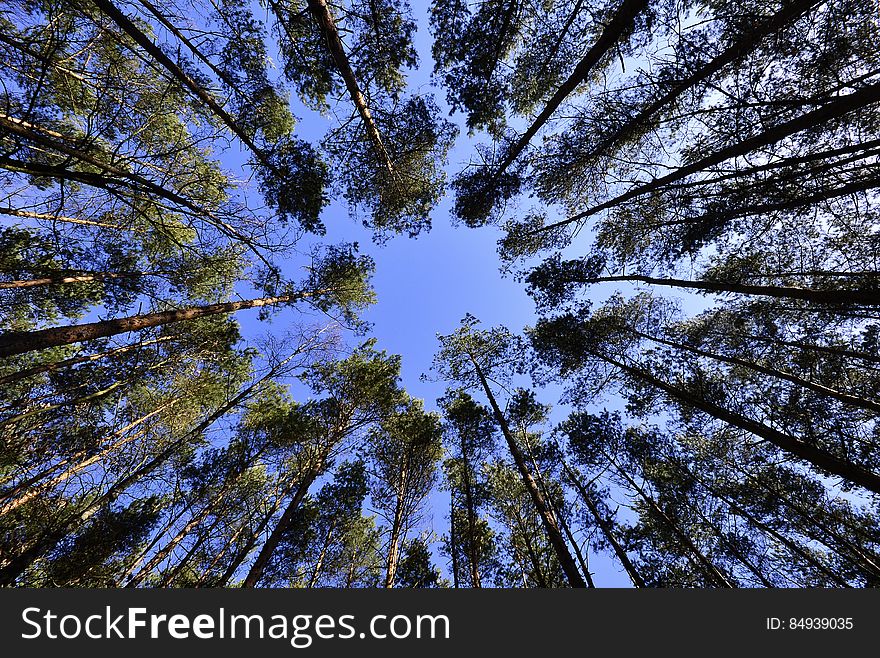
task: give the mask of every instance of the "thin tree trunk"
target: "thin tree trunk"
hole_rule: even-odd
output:
[[[236,312],[240,310],[287,303],[310,297],[320,293],[314,292],[274,297],[270,297],[170,310],[76,325],[71,325],[24,332],[10,332],[0,335],[0,357],[6,357],[38,350],[81,342],[213,315]]]
[[[704,569],[706,574],[717,586],[725,588],[732,588],[736,587],[724,573],[697,547],[689,536],[659,507],[654,499],[608,454],[604,453],[609,461],[626,481],[646,504],[650,512],[666,526],[688,551],[697,564]]]
[[[754,516],[743,507],[721,492],[695,473],[673,460],[672,463],[685,475],[693,478],[699,483],[713,496],[727,505],[733,513],[744,518],[747,522],[785,546],[789,551],[803,559],[840,586],[847,588],[852,586],[823,564],[816,560],[797,544]]]
[[[50,531],[32,543],[0,570],[0,585],[10,584],[18,577],[36,560],[50,551],[70,533],[80,527],[105,506],[110,504],[130,486],[156,468],[157,464],[155,459],[146,465],[139,468],[116,482],[103,494],[98,496],[81,511],[75,513],[57,525]]]
[[[142,232],[117,225],[58,215],[26,211],[9,207],[0,207],[0,214],[17,217],[80,225],[101,227],[125,231]]]
[[[523,540],[530,563],[531,562],[536,585],[541,588],[548,588],[549,586],[544,570],[536,553],[532,544],[532,538],[529,533],[527,525],[517,511],[515,515],[515,520]]]
[[[470,565],[471,581],[472,588],[481,588],[481,583],[479,571],[478,546],[476,540],[476,513],[471,480],[471,469],[470,462],[465,451],[464,439],[462,439],[461,445],[463,465],[463,477],[465,488],[465,497],[466,511],[468,523],[468,536],[467,541]]]
[[[654,191],[723,162],[729,159],[742,156],[754,150],[777,143],[789,136],[871,105],[880,101],[880,83],[874,83],[865,86],[852,93],[839,97],[816,109],[743,140],[739,143],[724,147],[712,154],[677,169],[666,175],[635,186],[626,192],[568,218],[531,231],[528,234],[546,232],[585,219],[598,213]]]
[[[167,70],[174,80],[180,83],[186,88],[210,109],[254,155],[261,165],[274,172],[274,167],[266,158],[262,150],[256,145],[252,139],[220,105],[214,97],[181,69],[145,34],[124,14],[109,0],[92,0],[96,6],[114,22],[132,39],[163,67]]]
[[[880,356],[835,347],[818,345],[796,341],[789,341],[783,339],[752,335],[733,334],[734,337],[750,341],[756,341],[776,345],[795,348],[804,351],[810,351],[833,355],[849,359],[855,359],[880,364]]]
[[[151,540],[126,567],[119,575],[114,578],[113,587],[120,587],[127,578],[131,578],[135,571],[139,569],[148,555],[163,538],[186,513],[189,509],[189,505],[184,505],[180,511],[170,516],[168,521],[165,526],[156,533]]]
[[[615,275],[617,276],[570,278],[571,282],[589,284],[613,282],[623,282],[644,283],[653,285],[693,289],[707,292],[739,294],[757,296],[767,296],[775,298],[800,300],[818,304],[833,305],[851,304],[869,306],[880,306],[880,289],[830,289],[824,290],[786,286],[771,286],[700,280],[691,280],[671,278],[661,278],[642,275]]]
[[[586,582],[587,588],[596,588],[586,560],[569,526],[562,513],[555,504],[539,465],[536,460],[526,430],[520,429],[537,483],[550,509],[575,553],[576,558]]]
[[[450,549],[452,566],[453,584],[453,588],[459,588],[459,565],[456,526],[455,507],[455,492],[451,490],[450,497]]]
[[[323,544],[313,571],[307,586],[310,589],[315,587],[318,581],[325,558],[331,542],[333,532],[335,529],[335,524],[332,523],[326,534]]]
[[[165,570],[161,575],[161,580],[157,586],[163,588],[172,586],[179,575],[188,565],[198,551],[210,537],[215,528],[220,524],[221,520],[218,516],[203,532],[198,534],[195,540],[192,544],[186,551],[181,559],[172,567]],[[201,575],[194,587],[198,587],[202,586],[207,575],[213,567],[225,553],[227,546],[215,558],[214,562]],[[233,536],[233,541],[243,529],[239,528]],[[132,585],[126,585],[127,588]]]
[[[4,493],[0,500],[0,516],[10,511],[21,504],[16,501],[16,497],[29,490],[36,483],[74,461],[83,458],[88,454],[88,450],[82,450],[47,467],[17,484],[14,488]],[[103,445],[148,420],[170,406],[163,405],[104,438],[98,444]]]
[[[724,363],[741,366],[756,372],[794,383],[798,386],[835,399],[851,406],[880,413],[880,404],[873,401],[848,394],[801,378],[791,373],[755,363],[747,360],[706,351],[693,346],[649,335],[638,331],[633,331],[636,335],[656,343],[665,345]]]
[[[649,0],[624,0],[595,43],[577,65],[567,80],[561,85],[517,142],[508,149],[503,160],[494,173],[494,178],[498,179],[518,157],[538,132],[547,122],[565,100],[584,82],[591,71],[624,36],[633,25],[636,16],[649,6]]]
[[[814,514],[789,499],[785,492],[767,485],[762,480],[757,481],[763,489],[779,499],[783,505],[797,514],[808,524],[806,528],[801,530],[804,535],[827,546],[830,550],[839,553],[843,550],[851,552],[857,559],[865,564],[868,570],[880,575],[880,561],[876,555],[867,553],[843,535],[818,520]],[[750,478],[753,474],[738,469],[744,475]],[[808,533],[815,528],[821,531],[821,533]]]
[[[496,420],[506,440],[510,451],[524,484],[530,495],[543,524],[549,541],[554,550],[571,587],[587,587],[567,546],[557,523],[526,464],[523,456],[500,408],[476,359],[471,359],[483,389],[490,403]]]
[[[665,392],[669,397],[678,400],[730,425],[746,431],[770,443],[783,451],[808,462],[822,471],[833,474],[876,493],[880,493],[880,476],[850,462],[837,457],[823,449],[808,444],[787,434],[701,399],[652,375],[646,371],[623,363],[605,355],[593,352],[593,355],[620,369],[631,376]]]
[[[734,42],[704,66],[685,78],[675,83],[663,94],[603,138],[584,158],[589,159],[599,156],[636,132],[642,130],[656,113],[665,107],[672,104],[687,91],[719,72],[725,67],[739,60],[757,48],[764,39],[786,27],[823,0],[795,0],[784,5],[781,10],[768,19],[757,24],[752,24],[741,40]]]
[[[603,517],[589,493],[568,463],[563,459],[562,464],[570,480],[577,490],[605,538],[611,546],[615,554],[635,587],[643,589],[647,585],[617,538],[609,521]]]
[[[576,558],[586,582],[587,588],[595,588],[596,586],[594,582],[585,557],[573,534],[569,525],[560,513],[558,516],[558,521],[568,541],[575,553]]]
[[[777,588],[748,556],[742,553],[732,540],[728,538],[716,524],[708,518],[701,508],[696,504],[690,504],[689,507],[694,510],[705,525],[708,525],[712,532],[722,544],[726,546],[728,551],[766,588]]]
[[[0,385],[5,385],[46,372],[54,372],[84,363],[95,361],[152,345],[174,340],[175,336],[162,336],[154,339],[143,341],[95,354],[73,357],[56,362],[43,364],[5,375],[0,377]]]
[[[94,273],[78,275],[51,277],[45,277],[37,279],[5,281],[0,281],[0,290],[23,289],[51,285],[59,285],[77,283],[100,282],[121,279],[142,277],[154,275],[153,273],[145,272],[121,272],[117,273],[107,272],[105,273]]]
[[[384,586],[386,588],[393,588],[395,583],[395,579],[399,558],[402,531],[403,525],[403,494],[399,492],[397,498],[394,517],[391,528]],[[405,487],[406,474],[405,470],[401,477],[402,484],[401,489]]]
[[[63,166],[53,166],[40,163],[22,162],[6,157],[0,159],[4,166],[12,171],[57,177],[65,177],[91,185],[108,189],[108,184],[121,184],[129,187],[140,188],[200,215],[212,216],[210,212],[177,193],[144,177],[101,159],[96,155],[67,143],[75,138],[0,113],[0,129],[26,139],[30,140],[98,168],[102,172],[75,171]],[[116,179],[105,177],[106,173],[112,174]]]
[[[263,545],[260,552],[251,567],[242,585],[245,588],[252,588],[256,587],[284,534],[292,524],[296,514],[309,489],[323,468],[324,457],[320,457],[318,465],[309,469],[300,483],[281,517],[275,525],[272,532]]]
[[[277,497],[268,513],[263,517],[255,531],[254,530],[243,548],[239,549],[215,586],[220,587],[226,587],[231,579],[244,562],[247,557],[258,542],[260,536],[266,528],[288,494],[292,489],[292,485],[284,488]],[[246,528],[243,523],[209,566],[195,587],[199,587],[204,585],[207,574],[220,560],[229,548]]]
[[[314,17],[328,51],[333,59],[337,71],[344,82],[349,95],[356,109],[368,138],[383,166],[390,175],[394,175],[395,170],[380,133],[346,54],[333,16],[326,0],[307,0],[308,7]],[[269,0],[269,4],[279,22],[283,22],[282,13],[276,2]]]

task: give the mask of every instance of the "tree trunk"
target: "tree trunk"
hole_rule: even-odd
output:
[[[582,220],[636,198],[658,190],[665,186],[721,163],[729,159],[742,156],[754,150],[774,144],[792,135],[820,124],[840,117],[880,101],[880,83],[874,83],[865,86],[852,93],[839,97],[816,109],[743,140],[739,143],[724,147],[714,153],[675,170],[666,175],[635,186],[626,192],[568,218],[531,231],[528,233],[541,233]]]
[[[795,0],[784,5],[781,10],[767,20],[752,26],[742,39],[733,43],[704,66],[685,78],[675,83],[663,94],[606,136],[586,155],[584,159],[590,159],[600,156],[606,151],[626,139],[635,132],[641,131],[658,111],[673,103],[688,90],[713,76],[727,66],[739,60],[757,48],[761,41],[784,28],[822,1],[820,0]]]
[[[526,464],[523,455],[516,443],[515,439],[479,365],[472,356],[471,359],[483,389],[490,403],[495,418],[507,442],[510,451],[524,484],[530,495],[544,526],[548,539],[567,578],[571,587],[587,587],[567,546],[557,523]]]
[[[673,460],[672,463],[685,475],[693,478],[699,483],[713,496],[727,505],[733,513],[744,518],[747,522],[785,546],[789,551],[803,559],[829,578],[839,586],[846,588],[851,587],[846,581],[812,556],[797,544],[757,518],[737,503],[690,470]]]
[[[466,511],[468,523],[468,533],[467,542],[470,566],[471,584],[472,588],[481,588],[481,583],[479,571],[479,557],[478,548],[476,540],[476,518],[477,518],[473,494],[471,478],[471,469],[470,462],[465,451],[465,446],[463,438],[461,444],[463,467],[463,482],[465,489],[465,497]]]
[[[635,334],[650,341],[665,345],[724,363],[741,366],[756,372],[790,382],[808,390],[831,397],[851,406],[880,413],[880,405],[870,400],[851,395],[801,378],[793,374],[746,360],[706,351],[696,347],[645,334],[634,330]]]
[[[53,372],[65,369],[83,363],[95,361],[152,345],[174,340],[174,336],[165,336],[143,341],[95,354],[73,357],[56,362],[43,364],[5,375],[0,377],[0,385],[5,385],[46,372]]]
[[[530,462],[538,485],[550,509],[557,521],[575,554],[578,563],[588,588],[596,588],[586,560],[561,510],[556,506],[540,467],[535,458],[526,432],[523,428],[521,432]]]
[[[321,551],[307,586],[310,589],[315,587],[318,581],[325,558],[330,546],[332,535],[335,529],[335,524],[331,524],[325,536]]]
[[[319,464],[309,469],[300,483],[281,517],[276,524],[272,532],[263,545],[260,552],[251,567],[241,587],[252,588],[256,587],[266,568],[283,535],[293,523],[295,515],[314,481],[320,475],[326,454],[319,459]]]
[[[240,310],[293,302],[319,293],[300,293],[295,295],[262,298],[163,311],[76,325],[71,325],[24,332],[10,332],[0,335],[0,357],[6,357],[38,350],[81,342],[212,315],[235,312]]]
[[[118,225],[81,219],[70,217],[51,214],[33,212],[9,207],[0,207],[0,214],[18,217],[79,225],[107,228],[123,231],[142,232],[142,231],[131,229]]]
[[[629,375],[665,392],[671,398],[680,401],[732,426],[746,431],[770,443],[783,451],[808,462],[820,470],[840,477],[875,493],[880,493],[880,476],[848,461],[841,459],[822,449],[803,442],[787,434],[701,399],[654,376],[642,369],[627,365],[605,355],[593,353],[597,358],[617,367]]]
[[[155,534],[151,540],[125,568],[120,574],[115,577],[112,586],[119,587],[139,569],[148,555],[162,540],[165,536],[186,513],[190,506],[184,505],[179,512],[172,514],[166,524]]]
[[[455,492],[451,490],[450,497],[450,550],[452,567],[453,583],[453,588],[459,588],[459,565],[456,527],[455,506]]]
[[[647,505],[650,513],[668,528],[691,555],[694,562],[704,570],[706,574],[717,586],[725,588],[732,588],[736,587],[724,573],[697,547],[689,536],[659,507],[654,499],[636,482],[632,476],[609,455],[605,453],[606,457],[619,473]]]
[[[45,277],[37,279],[5,281],[0,281],[0,290],[13,290],[30,288],[51,285],[59,285],[77,283],[100,282],[120,279],[141,277],[154,275],[153,273],[145,272],[119,272],[119,273],[107,272],[103,273],[97,272],[86,274],[65,276],[49,277]]]
[[[557,90],[517,142],[507,151],[503,160],[494,173],[494,178],[498,179],[518,157],[538,132],[546,123],[570,94],[584,82],[591,71],[601,60],[623,37],[632,26],[636,16],[649,6],[649,0],[624,0],[595,43],[577,65],[569,77]]]
[[[277,497],[268,513],[263,517],[255,531],[251,535],[243,548],[239,549],[219,580],[214,586],[219,587],[226,587],[229,581],[244,562],[248,555],[257,543],[260,536],[280,507],[284,499],[292,490],[292,486],[287,486]],[[220,552],[216,556],[195,587],[203,586],[208,573],[218,563],[229,548],[238,538],[245,528],[243,523]]]
[[[124,14],[109,0],[92,0],[96,6],[114,22],[133,40],[163,67],[167,70],[174,80],[180,83],[208,107],[253,154],[260,164],[270,170],[275,170],[261,150],[253,141],[250,135],[242,129],[228,113],[222,108],[214,97],[181,69]]]
[[[394,517],[390,531],[389,545],[384,586],[386,588],[393,588],[395,583],[395,578],[398,564],[403,532],[403,493],[399,491],[397,498]],[[404,489],[407,475],[405,468],[400,478],[401,484],[401,489]]]
[[[623,282],[644,283],[652,285],[694,289],[707,292],[739,294],[757,296],[767,296],[775,298],[800,300],[825,305],[833,305],[852,304],[866,306],[880,306],[880,289],[829,289],[825,290],[785,286],[771,286],[699,280],[690,280],[671,278],[662,278],[640,275],[618,275],[614,276],[587,278],[570,278],[572,282],[590,284],[612,282]]]
[[[567,462],[563,459],[562,464],[570,480],[577,490],[603,535],[611,546],[615,554],[635,587],[643,589],[647,585],[617,538],[609,521],[603,517],[588,491],[580,481],[580,479]]]
[[[326,0],[307,0],[308,7],[314,17],[328,50],[332,57],[337,70],[346,85],[347,90],[360,118],[366,133],[379,159],[389,175],[395,175],[394,167],[366,101],[344,49],[336,24]],[[277,9],[277,3],[270,0],[270,4],[280,21],[280,14]]]

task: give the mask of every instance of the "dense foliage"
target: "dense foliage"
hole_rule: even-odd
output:
[[[591,587],[603,581],[595,556],[638,587],[870,587],[880,585],[880,198],[880,13],[865,0],[547,0],[432,0],[427,25],[418,26],[407,0],[10,0],[0,12],[0,585],[44,587]],[[484,327],[471,314],[439,341],[432,377],[448,387],[435,404],[405,391],[401,358],[381,350],[362,314],[376,299],[370,283],[376,263],[353,242],[331,242],[327,206],[341,201],[380,245],[428,232],[448,187],[459,241],[490,224],[501,230],[498,276],[515,274],[536,303],[530,327]],[[419,27],[433,36],[434,82],[463,126],[471,161],[447,180],[447,155],[459,132],[424,86],[413,85]],[[299,112],[327,131],[303,130]],[[245,332],[238,313],[260,312]]]

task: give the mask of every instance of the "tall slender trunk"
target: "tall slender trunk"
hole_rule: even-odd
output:
[[[635,335],[657,343],[665,345],[724,363],[741,366],[753,371],[790,382],[808,390],[831,397],[851,406],[880,413],[880,404],[867,399],[854,396],[808,380],[803,379],[791,373],[743,359],[707,351],[687,344],[649,335],[638,331],[633,331]]]
[[[592,70],[627,33],[633,26],[636,16],[649,6],[649,0],[624,0],[595,43],[577,65],[574,70],[553,95],[540,113],[517,141],[507,151],[503,160],[494,173],[496,179],[515,161],[538,132],[547,122],[565,100],[585,81]]]
[[[154,339],[146,340],[99,353],[73,357],[56,362],[43,364],[5,375],[0,377],[0,385],[5,385],[46,372],[54,372],[85,363],[99,360],[145,347],[174,340],[175,336],[162,336]]]
[[[463,438],[461,444],[463,467],[463,482],[465,490],[465,499],[468,528],[467,546],[470,565],[471,584],[473,588],[481,588],[481,582],[479,570],[479,549],[476,538],[476,522],[477,518],[473,493],[473,486],[471,480],[471,464],[466,452]]]
[[[673,460],[678,470],[687,476],[692,477],[699,483],[713,496],[727,505],[734,514],[741,517],[754,527],[763,532],[784,546],[790,551],[811,565],[839,586],[847,588],[852,586],[849,583],[816,559],[796,543],[756,517],[743,507],[702,478],[690,469]]]
[[[155,274],[148,272],[95,272],[93,273],[63,276],[45,277],[35,279],[4,281],[0,281],[0,290],[14,290],[53,285],[60,285],[78,283],[99,282],[148,276]]]
[[[369,140],[387,172],[391,175],[395,174],[394,166],[385,146],[380,133],[346,54],[333,16],[326,0],[307,0],[308,7],[315,19],[324,41],[337,69],[345,84],[349,95],[356,109]],[[277,4],[270,0],[270,6]]]
[[[706,292],[729,293],[757,296],[766,296],[782,299],[793,299],[826,305],[852,304],[870,306],[880,305],[880,289],[816,289],[786,286],[773,286],[702,280],[691,280],[672,278],[663,278],[640,275],[617,275],[613,276],[586,278],[570,278],[571,282],[590,284],[612,282],[623,282],[644,283],[652,285],[693,289]]]
[[[17,484],[14,488],[4,494],[0,500],[4,502],[0,508],[0,516],[7,514],[36,497],[63,482],[127,444],[147,433],[148,429],[143,429],[118,441],[87,457],[89,451],[82,450],[47,467]],[[173,406],[181,398],[175,398],[135,420],[101,440],[98,445],[103,446],[109,441],[121,436],[155,416]],[[33,486],[45,478],[76,460],[80,461],[55,477],[38,487]]]
[[[94,4],[114,22],[169,73],[173,79],[181,84],[210,109],[253,154],[256,159],[265,167],[270,170],[275,169],[266,158],[262,150],[254,142],[252,138],[220,105],[213,95],[207,91],[180,68],[145,34],[123,13],[109,0],[91,0]]]
[[[322,547],[307,586],[310,589],[315,587],[318,581],[332,538],[333,533],[335,529],[335,524],[331,524],[325,536]]]
[[[609,455],[603,451],[606,457],[616,470],[647,505],[650,513],[669,529],[691,556],[691,560],[703,570],[710,580],[720,587],[727,588],[732,588],[736,587],[724,573],[696,546],[691,538],[659,507],[654,499],[636,482],[634,478]]]
[[[65,473],[55,478],[47,485],[38,489],[30,489],[37,482],[70,462],[85,456],[88,452],[82,451],[51,466],[16,486],[13,490],[4,494],[0,501],[6,501],[0,509],[0,516],[28,501],[49,488],[62,482],[132,440],[137,437],[128,437],[122,441],[84,460]],[[266,381],[277,374],[290,361],[295,357],[298,351],[295,352],[274,366],[264,376],[245,387],[235,396],[223,404],[180,438],[173,441],[150,461],[157,467],[173,456],[177,449],[210,427],[213,423],[247,399]],[[176,404],[181,398],[175,398],[102,440],[101,444],[122,434]],[[23,498],[15,499],[22,492],[29,489]]]
[[[636,198],[658,190],[669,184],[719,164],[727,160],[745,155],[757,149],[774,144],[790,136],[825,122],[839,118],[880,101],[880,82],[866,85],[851,93],[834,99],[814,110],[770,128],[758,134],[744,139],[740,142],[720,149],[714,153],[691,163],[678,168],[668,174],[633,187],[628,191],[577,214],[560,221],[532,230],[529,234],[546,232],[582,220]]]
[[[0,585],[10,584],[26,570],[35,561],[50,551],[69,534],[79,528],[104,507],[112,503],[133,484],[154,470],[158,464],[156,458],[114,483],[105,493],[98,496],[83,509],[74,513],[63,520],[50,530],[28,545],[14,558],[0,570]]]
[[[400,479],[400,485],[395,506],[395,512],[390,531],[389,545],[384,585],[385,589],[394,587],[402,540],[404,518],[403,507],[403,495],[402,491],[405,490],[407,474],[404,466]]]
[[[779,346],[790,347],[807,352],[811,351],[825,354],[829,354],[847,359],[854,359],[871,363],[880,364],[880,356],[844,349],[846,348],[819,345],[777,338],[773,338],[765,336],[734,334],[731,336],[748,341],[755,341]]]
[[[541,588],[548,588],[549,584],[545,571],[533,544],[533,538],[529,530],[528,525],[517,510],[515,513],[515,520],[524,543],[527,555],[532,565],[532,570],[536,585]]]
[[[124,231],[130,231],[138,233],[142,231],[108,223],[94,221],[71,217],[45,213],[41,213],[8,207],[0,207],[0,214],[10,216],[64,223],[79,225],[100,227]]]
[[[211,522],[208,527],[198,534],[181,559],[174,565],[166,570],[162,573],[160,582],[157,586],[162,588],[171,587],[190,562],[209,538],[216,527],[221,524],[221,519],[218,517]],[[211,565],[203,571],[194,587],[201,587],[211,570],[222,557],[225,553],[228,544],[215,558]],[[233,541],[243,529],[239,528],[233,536]],[[126,585],[127,588],[132,585]]]
[[[587,586],[589,588],[595,588],[596,586],[593,580],[592,575],[587,560],[582,551],[569,525],[562,515],[557,515],[558,522],[574,552]]]
[[[255,530],[251,532],[244,546],[238,550],[220,578],[213,586],[220,587],[226,587],[231,579],[239,569],[258,542],[260,536],[268,526],[276,512],[280,509],[282,503],[293,488],[292,482],[279,493],[269,510],[263,517]],[[242,524],[214,559],[195,587],[204,586],[208,574],[219,562],[228,550],[245,530],[246,525]]]
[[[786,491],[769,486],[761,480],[757,480],[758,484],[766,491],[778,499],[787,508],[802,518],[807,524],[806,528],[801,529],[802,533],[814,541],[820,542],[834,552],[849,551],[857,560],[862,562],[867,570],[873,572],[874,576],[880,575],[880,557],[873,553],[867,552],[853,542],[847,537],[819,520],[814,513],[789,498]],[[740,473],[748,477],[754,475],[740,469]]]
[[[471,360],[484,391],[490,403],[495,418],[507,442],[509,450],[519,472],[523,482],[530,495],[544,526],[547,537],[568,580],[571,587],[586,587],[584,580],[579,572],[576,564],[570,553],[554,516],[548,506],[525,462],[524,458],[484,375],[476,359],[471,356]]]
[[[218,419],[245,399],[267,378],[271,376],[288,361],[293,358],[293,355],[273,368],[270,373],[242,390],[238,395],[215,411],[181,438],[171,442],[150,460],[116,482],[103,495],[99,496],[80,513],[66,521],[58,524],[57,527],[24,549],[12,563],[0,571],[0,585],[4,577],[16,578],[35,560],[46,552],[50,550],[77,526],[82,524],[103,506],[113,501],[130,486],[160,467],[169,459],[188,441],[200,434]],[[71,471],[80,472],[86,466],[99,460],[110,449],[106,449],[100,453],[80,463],[76,467],[53,479],[51,486],[55,486],[71,476]],[[135,422],[140,423],[146,419],[173,405],[177,398]],[[126,437],[125,442],[133,440],[133,437]],[[22,496],[32,498],[30,492]],[[148,430],[142,430],[136,437]],[[17,507],[20,501],[13,501]],[[111,447],[116,450],[118,444]]]
[[[593,517],[598,527],[609,544],[635,587],[644,588],[646,584],[613,531],[612,525],[601,513],[592,497],[568,463],[564,458],[561,462],[566,473]]]
[[[586,154],[585,159],[589,159],[599,156],[633,134],[642,130],[646,127],[657,112],[673,103],[687,91],[719,72],[725,67],[739,60],[757,48],[764,39],[786,27],[823,0],[795,0],[786,4],[768,19],[757,24],[753,23],[741,39],[732,43],[718,55],[690,75],[672,84],[667,91],[643,108],[617,128],[602,137],[601,141]]]
[[[89,450],[81,450],[74,454],[46,467],[16,484],[13,488],[5,492],[0,497],[0,517],[21,503],[15,503],[16,498],[24,492],[30,490],[33,485],[48,477],[68,464],[84,458],[88,455]],[[162,406],[135,420],[104,438],[97,444],[100,446],[122,435],[156,415],[169,406],[163,404]]]
[[[139,572],[131,577],[125,585],[126,589],[136,587],[173,552],[175,548],[215,510],[229,492],[225,489],[187,522],[180,531],[147,562]]]
[[[39,330],[18,332],[10,332],[0,335],[0,358],[58,346],[71,344],[143,329],[219,314],[236,312],[240,310],[289,303],[310,297],[320,293],[314,292],[222,303],[163,311],[76,325],[70,325]]]
[[[141,565],[150,553],[172,529],[177,522],[189,511],[189,506],[185,505],[177,512],[170,515],[168,520],[164,526],[155,534],[148,544],[141,549],[136,557],[130,561],[126,567],[114,579],[112,586],[119,587],[137,571],[141,570]]]
[[[729,537],[711,520],[706,515],[703,511],[697,504],[692,504],[688,506],[695,511],[704,524],[708,526],[716,537],[739,562],[766,588],[777,588],[753,561],[738,548],[733,540]]]
[[[291,526],[297,512],[309,489],[323,470],[326,454],[319,456],[318,464],[308,470],[299,484],[294,495],[289,502],[281,517],[275,525],[272,532],[264,543],[256,559],[252,565],[242,585],[245,589],[256,587],[284,534]]]
[[[451,490],[450,501],[450,550],[452,567],[453,583],[453,588],[459,588],[459,566],[458,547],[456,527],[455,502],[455,492]]]
[[[629,375],[650,385],[666,393],[670,398],[680,401],[732,426],[746,431],[772,444],[781,450],[807,462],[822,471],[835,475],[875,493],[880,493],[880,475],[838,457],[821,448],[806,443],[785,433],[721,407],[687,392],[656,377],[645,370],[628,365],[606,355],[595,352],[590,352],[596,357],[618,368]]]
[[[9,426],[15,425],[28,418],[61,408],[78,405],[89,402],[94,402],[105,397],[130,381],[116,381],[105,388],[77,398],[68,399],[58,403],[41,406],[33,407],[16,415],[0,420],[0,429]],[[34,405],[49,397],[55,397],[52,393],[45,397],[26,400],[30,405]],[[81,385],[72,387],[66,392],[71,393],[77,389],[87,387],[88,382]],[[6,407],[1,411],[10,411],[18,405],[14,403]],[[166,362],[162,362],[156,366],[160,367]]]
[[[65,177],[91,185],[107,189],[114,184],[147,191],[165,200],[186,208],[194,213],[211,216],[210,212],[177,192],[129,170],[102,159],[95,153],[83,149],[76,144],[77,138],[0,113],[0,129],[64,154],[100,170],[96,172],[72,170],[68,165],[53,166],[37,162],[19,161],[4,156],[0,161],[5,168],[15,171],[58,177]],[[109,178],[106,174],[111,174],[116,178]]]
[[[88,458],[81,461],[66,470],[62,473],[52,478],[38,487],[30,487],[26,489],[20,486],[12,493],[24,490],[23,494],[5,504],[0,510],[0,516],[8,514],[31,501],[35,498],[47,492],[70,479],[90,466],[101,461],[108,455],[118,450],[122,447],[142,437],[147,433],[147,428],[129,435]]]
[[[573,533],[562,512],[555,503],[541,469],[535,458],[526,430],[521,429],[521,433],[533,471],[537,483],[550,509],[567,539],[569,544],[573,550],[588,588],[596,588],[587,562]]]

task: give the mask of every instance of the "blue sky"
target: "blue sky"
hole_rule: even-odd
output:
[[[412,239],[400,235],[379,246],[373,243],[372,236],[349,211],[344,202],[335,201],[321,215],[328,234],[317,242],[328,244],[357,241],[363,253],[370,255],[377,265],[372,283],[378,300],[362,317],[373,325],[369,336],[377,338],[377,348],[402,356],[402,384],[411,395],[424,400],[427,409],[436,409],[436,400],[444,394],[446,383],[421,379],[422,374],[430,374],[431,363],[438,346],[436,335],[452,333],[467,312],[479,318],[484,326],[504,325],[516,333],[536,321],[535,307],[522,282],[500,275],[496,244],[502,232],[494,226],[476,229],[453,225],[451,211],[452,199],[449,193],[433,211],[431,231]],[[420,58],[420,68],[409,76],[410,90],[433,94],[439,106],[448,114],[444,89],[431,87],[432,60],[427,1],[412,0],[412,10],[418,26],[416,45]],[[461,115],[446,116],[460,127],[459,135],[449,155],[448,178],[466,166],[478,142],[486,140],[484,135],[469,136]],[[297,135],[316,144],[330,125],[329,120],[293,101],[293,110],[298,118]],[[611,558],[590,553],[589,559],[597,586],[630,586],[630,581]],[[448,493],[436,491],[427,502],[424,527],[441,535],[448,531]],[[256,311],[246,311],[236,315],[247,337],[283,329],[283,322],[292,316],[286,312],[277,316],[270,328],[256,320]],[[555,404],[559,389],[538,396],[546,403]],[[446,572],[446,563],[434,546],[435,561]],[[291,262],[287,274],[296,279],[298,266]],[[564,409],[558,408],[552,419],[558,422],[564,415]],[[234,168],[232,158],[223,163]]]

